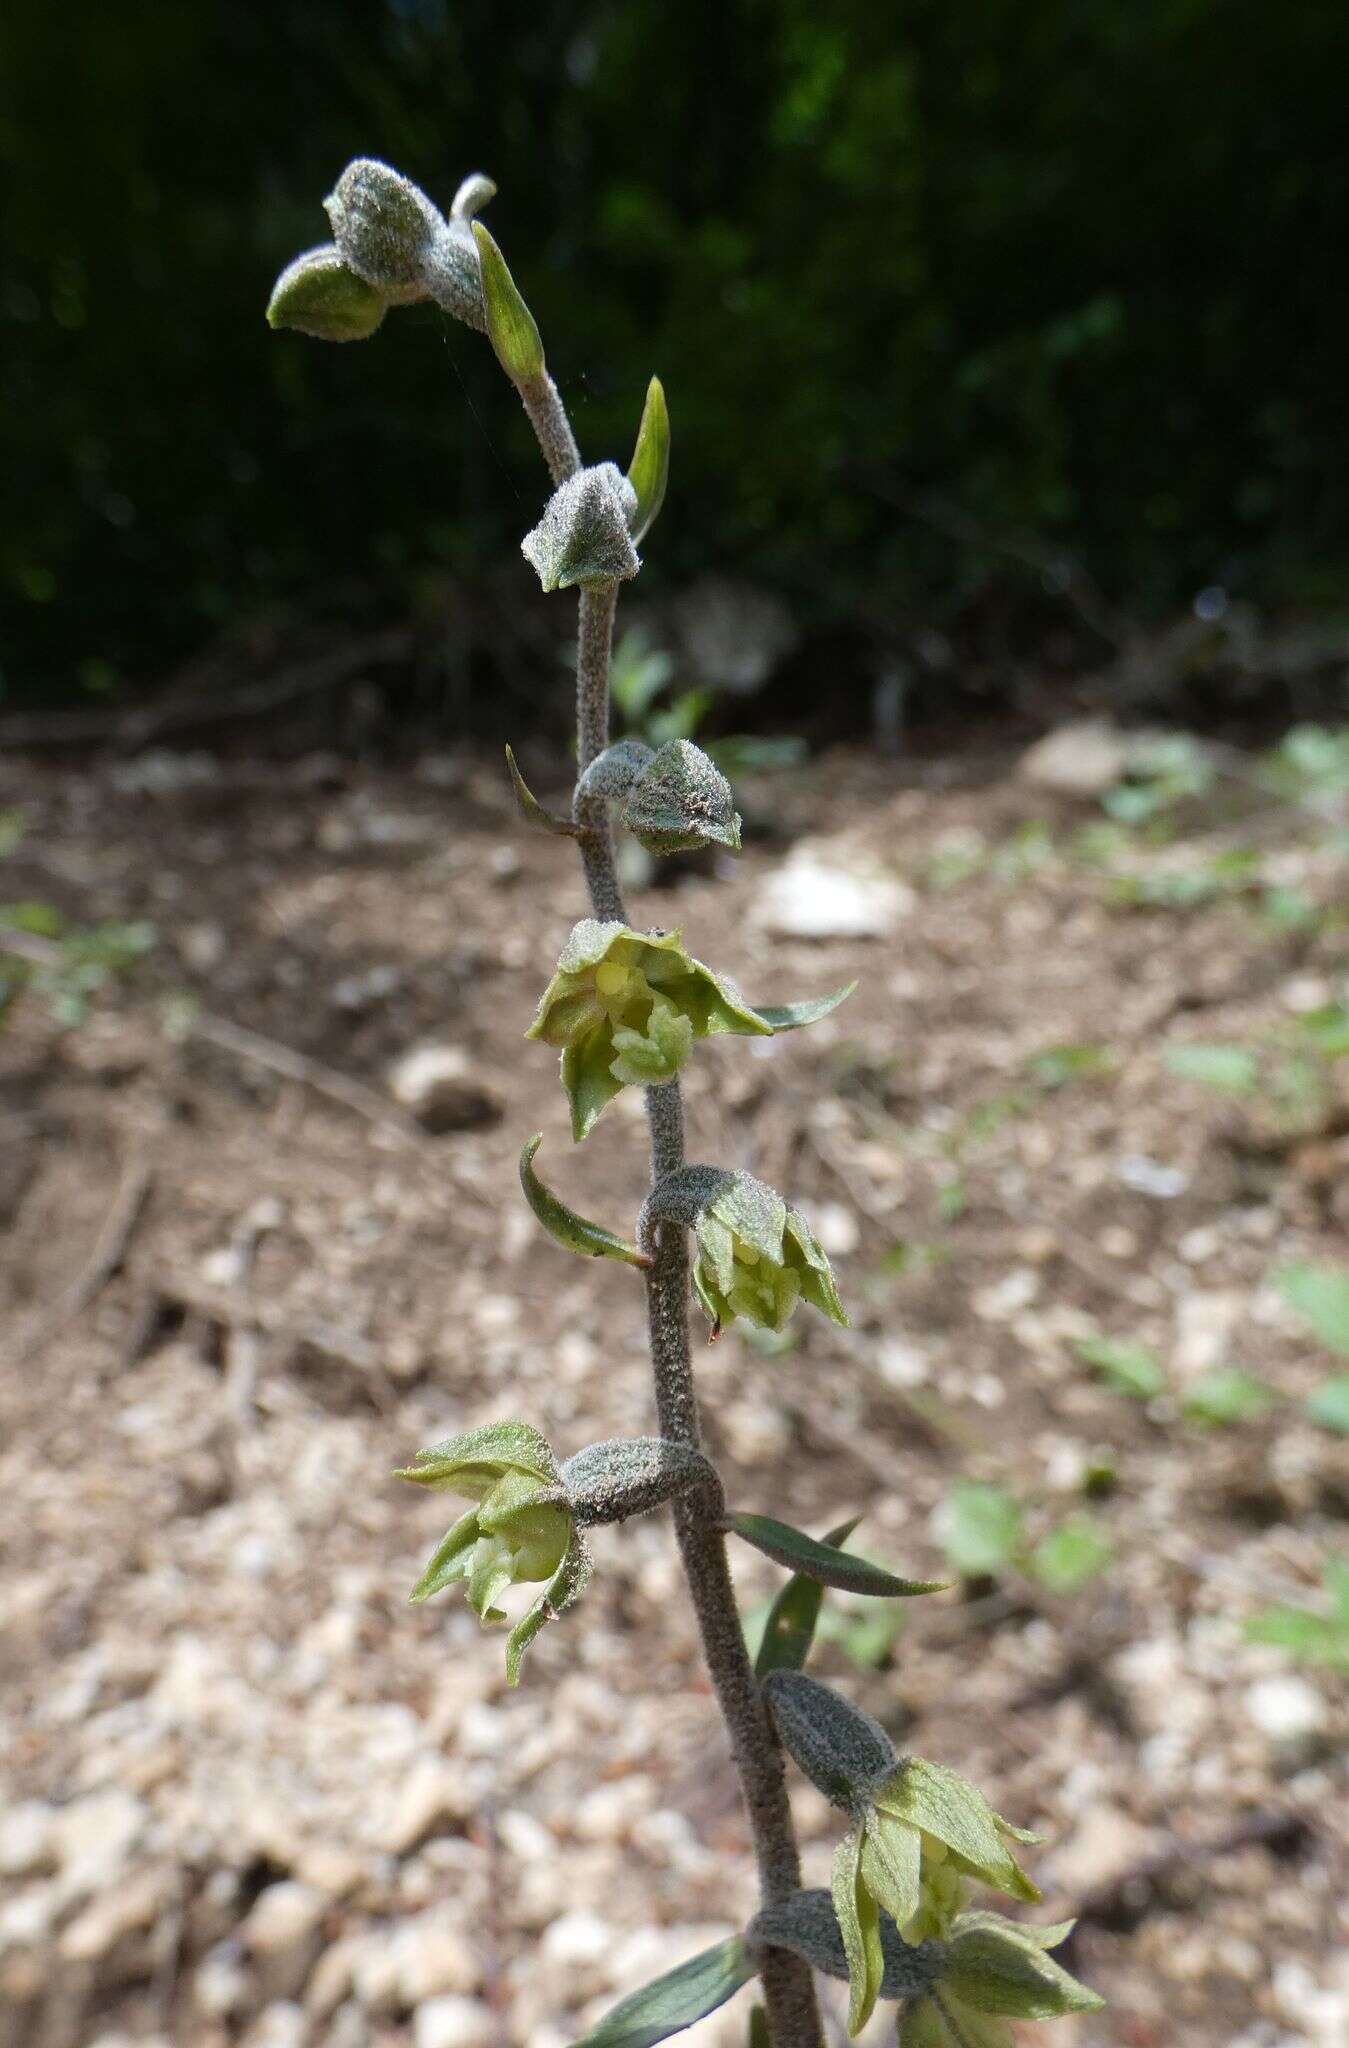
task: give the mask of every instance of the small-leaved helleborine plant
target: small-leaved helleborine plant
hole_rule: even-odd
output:
[[[578,591],[577,778],[570,818],[547,814],[508,757],[519,806],[532,822],[577,842],[591,906],[567,939],[526,1036],[558,1048],[574,1138],[582,1141],[621,1089],[643,1088],[651,1148],[651,1188],[630,1240],[574,1213],[535,1173],[536,1135],[522,1148],[523,1191],[545,1231],[571,1252],[626,1263],[645,1285],[658,1436],[591,1444],[563,1460],[529,1423],[503,1419],[420,1450],[403,1477],[472,1503],[443,1538],[412,1594],[421,1601],[460,1580],[483,1623],[505,1622],[502,1599],[517,1582],[539,1589],[506,1638],[511,1685],[534,1636],[575,1602],[592,1570],[585,1531],[670,1504],[687,1583],[746,1807],[759,1878],[760,1908],[744,1930],[622,2001],[584,2039],[593,2048],[643,2048],[687,2028],[757,1976],[762,2004],[751,2013],[749,2041],[771,2048],[824,2048],[813,1972],[848,1981],[850,2034],[863,2029],[878,1999],[897,2001],[900,2048],[1012,2048],[1009,2022],[1090,2010],[1101,2004],[1049,1956],[1070,1928],[1033,1926],[968,1902],[972,1881],[1022,1902],[1039,1897],[1009,1845],[1029,1841],[946,1764],[897,1753],[878,1723],[803,1671],[826,1586],[889,1599],[939,1590],[870,1565],[845,1549],[852,1522],[818,1541],[767,1515],[732,1511],[702,1444],[689,1349],[690,1280],[715,1334],[735,1318],[777,1332],[802,1303],[841,1324],[846,1321],[828,1261],[799,1209],[749,1174],[686,1161],[679,1075],[699,1040],[719,1033],[765,1038],[821,1018],[850,992],[787,1004],[752,1003],[672,933],[631,923],[617,880],[611,832],[617,820],[655,855],[710,845],[739,850],[739,822],[725,778],[690,741],[609,743],[609,670],[618,585],[639,573],[639,549],[666,494],[669,431],[663,387],[651,380],[630,466],[584,465],[534,323],[496,243],[475,216],[496,189],[484,175],[466,177],[445,217],[417,187],[379,161],[354,161],[326,203],[334,241],[297,258],[276,282],[269,322],[335,342],[372,336],[390,306],[426,299],[486,335],[525,407],[550,473],[554,492],[521,547],[545,591]],[[845,1817],[830,1890],[802,1888],[783,1751]],[[742,1632],[727,1562],[728,1537],[749,1543],[788,1571],[753,1661]]]

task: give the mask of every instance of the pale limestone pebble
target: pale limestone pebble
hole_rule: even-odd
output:
[[[252,2023],[242,2038],[241,2048],[306,2048],[310,2038],[310,2025],[308,2016],[302,2007],[292,2002],[280,2000],[268,2004]]]
[[[791,1444],[792,1433],[789,1419],[778,1409],[758,1400],[743,1398],[730,1402],[721,1412],[721,1423],[730,1457],[737,1464],[747,1468],[775,1463],[784,1457]]]
[[[131,1873],[97,1896],[63,1928],[57,1945],[62,1959],[73,1964],[106,1963],[131,1937],[151,1935],[179,1891],[179,1878],[175,1869],[163,1865]]]
[[[1291,1959],[1276,1963],[1273,1975],[1273,1997],[1281,2017],[1300,2028],[1315,2048],[1344,2048],[1349,2039],[1349,1950],[1329,1960],[1325,1978],[1318,1976],[1303,1962]]]
[[[442,1042],[429,1042],[406,1049],[387,1070],[387,1085],[395,1101],[431,1135],[476,1129],[497,1121],[502,1113],[501,1100],[461,1046]]]
[[[666,1867],[690,1885],[700,1884],[720,1873],[724,1867],[724,1859],[704,1844],[687,1816],[671,1808],[664,1808],[657,1811],[643,1814],[634,1820],[631,1831],[632,1845],[657,1867]]]
[[[468,1781],[463,1769],[438,1757],[423,1757],[413,1764],[405,1779],[391,1788],[375,1812],[371,1827],[371,1838],[378,1847],[397,1857],[407,1855],[432,1833],[446,1826],[462,1826],[471,1816],[473,1808],[472,1796],[465,1798]]]
[[[427,2000],[417,2008],[413,2022],[413,2048],[498,2048],[503,2038],[502,2020],[479,2000],[455,1995],[444,1995]]]
[[[1192,1379],[1229,1361],[1234,1336],[1245,1320],[1249,1305],[1249,1294],[1240,1290],[1191,1290],[1180,1297],[1176,1304],[1176,1334],[1170,1358],[1180,1379]]]
[[[0,1809],[0,1874],[8,1878],[17,1878],[52,1868],[57,1856],[57,1809],[41,1800],[26,1800]]]
[[[557,2000],[570,2004],[584,2000],[613,1984],[612,1963],[620,1931],[608,1920],[593,1911],[576,1908],[560,1914],[544,1927],[539,1949],[544,1967],[553,1974]]]
[[[898,1336],[883,1338],[875,1349],[876,1372],[886,1385],[903,1390],[920,1386],[929,1378],[931,1367],[927,1351],[917,1343]]]
[[[1091,1891],[1115,1883],[1154,1853],[1160,1844],[1157,1834],[1117,1806],[1101,1801],[1081,1812],[1072,1833],[1045,1859],[1041,1876],[1070,1898],[1079,1898]]]
[[[1315,1741],[1327,1728],[1329,1716],[1325,1696],[1308,1680],[1292,1672],[1281,1672],[1257,1680],[1247,1688],[1244,1697],[1245,1711],[1259,1730],[1276,1748],[1296,1751]]]
[[[808,940],[877,939],[889,936],[913,910],[917,900],[913,890],[870,857],[832,842],[800,842],[787,861],[764,878],[756,894],[750,917],[756,928],[779,938]]]
[[[309,1975],[303,1994],[305,2008],[320,2022],[326,2019],[348,2000],[356,1983],[360,1962],[373,1938],[369,1933],[353,1933],[331,1943],[323,1949]]]
[[[630,1840],[634,1822],[651,1809],[655,1795],[654,1782],[648,1775],[633,1773],[596,1786],[582,1796],[573,1810],[572,1831],[580,1839],[593,1842],[623,1843]]]
[[[12,1950],[34,1947],[46,1940],[58,1921],[63,1903],[63,1889],[57,1880],[47,1880],[22,1888],[0,1902],[0,1955]]]
[[[1042,1275],[1029,1265],[1012,1269],[999,1280],[977,1291],[972,1298],[972,1305],[976,1314],[983,1320],[994,1323],[1006,1323],[1032,1304],[1042,1287]]]
[[[150,1826],[151,1814],[145,1803],[121,1789],[111,1788],[85,1796],[56,1811],[53,1833],[62,1894],[67,1900],[104,1889],[121,1874]]]
[[[228,1939],[218,1943],[205,1954],[193,1974],[192,1986],[194,2002],[204,2019],[221,2021],[238,2015],[252,2003],[253,1985],[238,1941]]]
[[[328,1909],[328,1899],[315,1888],[294,1879],[284,1879],[263,1888],[239,1929],[239,1938],[253,1963],[265,1997],[271,2000],[289,1999],[301,1988],[321,1946],[324,1919]]]

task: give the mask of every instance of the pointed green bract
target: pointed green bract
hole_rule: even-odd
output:
[[[618,2004],[573,2048],[648,2048],[683,2031],[721,2006],[757,1973],[757,1966],[742,1937],[737,1936],[704,1951]]]
[[[1012,2031],[1003,2020],[978,2013],[943,1989],[921,1999],[906,2010],[899,2023],[898,2048],[1015,2048]]]
[[[776,1033],[804,1027],[820,1020],[832,1012],[855,991],[857,983],[853,981],[828,995],[777,1006],[755,1005],[755,1014]]]
[[[729,1518],[729,1527],[739,1536],[778,1562],[819,1580],[823,1585],[877,1597],[906,1597],[944,1590],[943,1582],[904,1579],[801,1532],[771,1517],[735,1512]]]
[[[1105,2001],[1074,1978],[1046,1953],[1046,1936],[1058,1935],[1061,1930],[1024,1928],[997,1915],[961,1915],[954,1927],[942,1979],[961,2001],[977,2011],[1016,2019],[1045,2020],[1072,2013],[1100,2010]]]
[[[1012,1896],[1034,1902],[1041,1896],[1006,1848],[998,1818],[980,1793],[956,1773],[919,1757],[905,1759],[884,1782],[875,1787],[871,1796],[877,1808],[929,1836],[953,1853],[968,1873]]]
[[[500,248],[485,226],[476,220],[472,224],[472,232],[479,256],[488,337],[503,369],[514,384],[525,385],[536,382],[544,375],[545,361],[543,347],[537,326],[513,279]]]
[[[845,1951],[849,1985],[848,2036],[855,2037],[868,2022],[881,1988],[884,1972],[884,1957],[881,1943],[879,1914],[876,1901],[861,1879],[862,1836],[856,1828],[843,1838],[835,1853],[832,1870],[831,1895]]]
[[[580,829],[569,819],[559,818],[539,803],[525,781],[511,747],[507,744],[505,752],[518,807],[526,820],[557,836],[578,837]]]
[[[658,516],[665,497],[668,478],[670,435],[668,415],[663,387],[659,379],[653,376],[649,384],[633,456],[628,473],[628,480],[636,495],[636,509],[632,517],[632,536],[635,544],[639,544]]]
[[[823,1602],[824,1588],[820,1582],[798,1572],[788,1581],[775,1598],[769,1611],[755,1661],[755,1675],[761,1680],[774,1670],[801,1670],[808,1657]],[[837,1548],[847,1541],[861,1517],[854,1517],[830,1531],[824,1540],[829,1547]]]
[[[297,257],[278,277],[267,306],[267,321],[273,329],[291,329],[318,339],[338,343],[366,339],[376,331],[385,316],[385,301],[377,290],[348,268],[334,245],[324,245]]]
[[[479,1500],[510,1469],[550,1483],[558,1478],[556,1464],[546,1439],[529,1425],[514,1421],[487,1424],[417,1451],[413,1464],[396,1475],[426,1486],[460,1493]]]
[[[649,1267],[651,1258],[636,1246],[600,1225],[578,1215],[542,1184],[534,1170],[533,1161],[542,1140],[541,1132],[530,1139],[522,1151],[519,1170],[524,1193],[536,1217],[551,1237],[564,1248],[584,1256],[609,1258],[642,1268]]]

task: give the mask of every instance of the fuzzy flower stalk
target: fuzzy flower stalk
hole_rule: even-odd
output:
[[[645,1290],[656,1434],[585,1444],[561,1460],[535,1424],[511,1418],[464,1426],[417,1453],[400,1477],[467,1503],[437,1543],[410,1596],[418,1603],[461,1590],[483,1626],[505,1628],[509,1683],[545,1626],[569,1614],[593,1573],[590,1531],[604,1530],[597,1567],[631,1518],[668,1509],[752,1843],[760,1904],[746,1927],[620,2001],[575,2048],[649,2048],[694,2024],[752,1982],[759,2002],[749,2022],[753,2048],[825,2048],[817,1983],[845,1979],[853,2034],[883,1998],[896,2002],[899,2048],[1013,2048],[1008,2022],[1091,2010],[1100,2002],[1049,1956],[1068,1930],[1028,1926],[971,1903],[973,1884],[1022,1902],[1039,1897],[1010,1846],[1028,1841],[947,1764],[896,1753],[883,1727],[803,1671],[827,1588],[863,1598],[914,1599],[942,1590],[849,1550],[855,1516],[819,1539],[758,1508],[733,1508],[703,1444],[688,1321],[694,1292],[715,1335],[734,1321],[775,1333],[802,1307],[838,1326],[848,1321],[831,1266],[799,1206],[749,1172],[686,1161],[680,1077],[709,1038],[770,1038],[824,1019],[851,991],[845,988],[782,1004],[750,1003],[725,969],[708,965],[674,932],[630,916],[619,883],[613,835],[627,830],[654,856],[703,847],[739,852],[742,824],[726,777],[691,741],[610,743],[610,665],[618,593],[634,577],[668,489],[670,429],[663,385],[650,379],[627,470],[610,458],[584,464],[537,325],[497,242],[477,216],[497,189],[481,172],[464,178],[447,211],[387,163],[360,157],[343,170],[326,202],[331,239],[300,254],[279,275],[266,313],[271,326],[338,343],[374,339],[390,314],[425,301],[484,337],[530,418],[552,485],[520,547],[543,592],[577,594],[576,780],[568,812],[555,816],[533,797],[511,749],[507,757],[517,802],[529,823],[577,846],[589,900],[544,984],[527,1038],[556,1051],[573,1141],[582,1143],[623,1090],[642,1090],[650,1144],[651,1189],[638,1217],[621,1229],[578,1213],[536,1167],[541,1133],[524,1141],[519,1170],[524,1197],[554,1247],[617,1267],[607,1284]],[[788,1756],[845,1816],[829,1891],[804,1889],[787,1783]],[[727,1562],[732,1541],[747,1544],[787,1573],[751,1659]],[[572,1620],[537,1661],[564,1656]]]

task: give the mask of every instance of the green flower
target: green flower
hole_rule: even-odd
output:
[[[1045,1952],[1066,1939],[1074,1923],[1042,1928],[1012,1922],[990,1911],[959,1914],[942,1949],[939,1977],[927,1991],[907,2003],[899,2020],[898,2048],[1015,2048],[1008,2019],[1045,2020],[1073,2013],[1099,2010],[1105,2002],[1071,1976]]]
[[[450,1438],[417,1453],[413,1465],[396,1475],[431,1488],[460,1494],[478,1503],[450,1527],[409,1597],[420,1602],[454,1583],[464,1581],[470,1603],[484,1624],[504,1622],[508,1617],[496,1603],[512,1584],[547,1582],[545,1590],[512,1629],[507,1646],[508,1683],[517,1684],[523,1655],[539,1630],[572,1603],[584,1585],[591,1569],[550,1449],[539,1433],[521,1423],[497,1423]]]
[[[621,923],[585,919],[574,926],[527,1036],[562,1048],[562,1080],[570,1102],[574,1139],[581,1140],[623,1085],[655,1086],[674,1079],[696,1039],[723,1034],[768,1036],[824,1016],[848,992],[780,1009],[757,1009],[746,1004],[734,986],[685,952],[680,933],[640,933]]]
[[[695,1289],[711,1321],[714,1335],[737,1316],[766,1329],[781,1330],[802,1298],[840,1325],[849,1323],[837,1293],[830,1265],[802,1215],[766,1184],[745,1173],[729,1174],[697,1215],[694,1225],[696,1252],[692,1275]]]

